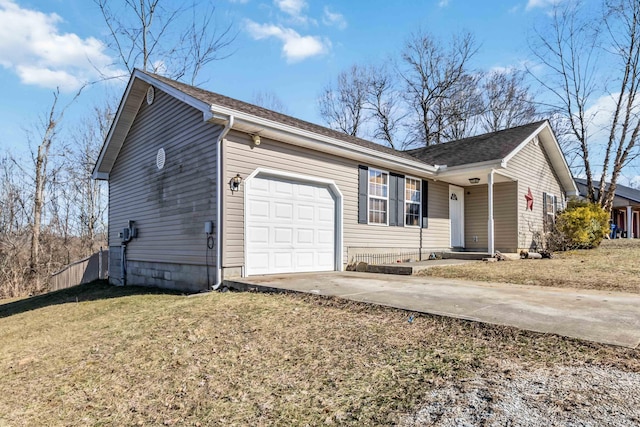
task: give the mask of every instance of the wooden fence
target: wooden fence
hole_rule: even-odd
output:
[[[76,261],[67,266],[63,269],[53,274],[50,279],[49,290],[52,291],[63,289],[90,282],[99,279],[107,278],[108,274],[108,266],[109,250],[100,250],[89,257]]]

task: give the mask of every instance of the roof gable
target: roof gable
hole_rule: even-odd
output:
[[[436,145],[405,151],[413,156],[428,163],[450,167],[486,162],[494,160],[498,162],[506,158],[542,125],[546,122],[544,120],[504,130],[493,132]]]

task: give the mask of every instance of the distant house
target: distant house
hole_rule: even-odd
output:
[[[611,216],[611,222],[615,227],[612,232],[612,237],[633,238],[640,238],[640,190],[617,184],[615,194]],[[586,179],[579,178],[575,179],[581,197],[587,198],[587,184]],[[594,187],[596,191],[600,190],[599,183],[594,183]],[[606,183],[606,188],[609,188],[610,183]]]
[[[341,270],[359,254],[416,252],[418,257],[436,250],[513,251],[533,245],[544,224],[578,190],[547,120],[432,147],[408,151],[398,151],[298,119],[136,69],[132,75],[92,175],[109,183],[109,213],[110,279],[112,283],[133,283],[191,290],[215,288],[231,277],[281,273]]]

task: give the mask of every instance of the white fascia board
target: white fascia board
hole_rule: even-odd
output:
[[[110,174],[105,172],[100,172],[94,171],[92,174],[92,179],[97,180],[104,180],[108,181],[109,177]]]
[[[199,100],[177,89],[138,70],[135,70],[133,76],[159,89],[173,97],[203,112],[205,119],[210,112],[210,105],[207,103]]]
[[[421,162],[392,155],[361,146],[281,123],[258,117],[222,106],[216,105],[211,105],[211,110],[214,115],[232,115],[236,118],[234,128],[243,131],[242,126],[257,128],[255,133],[278,140],[285,136],[289,136],[290,141],[292,136],[295,144],[344,157],[365,161],[373,161],[378,165],[390,166],[393,170],[432,175],[437,171],[436,167]]]
[[[565,157],[553,132],[548,121],[546,121],[538,128],[515,149],[508,155],[504,159],[504,167],[506,168],[508,161],[512,158],[530,142],[536,137],[545,129],[547,130],[550,137],[551,142],[546,142],[547,138],[539,139],[544,146],[552,162],[552,166],[560,176],[560,181],[564,188],[567,195],[580,194],[574,180],[572,174]],[[555,167],[558,160],[561,164],[561,170]]]
[[[504,168],[503,162],[500,160],[490,160],[490,161],[468,164],[445,168],[438,171],[437,176],[442,177],[457,175],[465,175],[492,169],[499,169]]]
[[[113,121],[110,127],[100,152],[97,160],[94,166],[92,173],[92,179],[101,179],[97,177],[99,174],[103,174],[106,172],[98,172],[110,143],[113,133],[118,123],[124,109],[126,101],[129,97],[130,92],[134,84],[134,74],[130,79]]]
[[[544,128],[550,125],[546,121],[542,124],[534,131],[510,153],[502,160],[505,164],[505,168],[509,160],[510,160],[526,146],[530,142],[541,132]]]

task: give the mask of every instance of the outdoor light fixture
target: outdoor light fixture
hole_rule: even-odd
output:
[[[472,184],[478,184],[480,182],[480,178],[469,178],[469,182]]]
[[[253,143],[257,146],[259,146],[261,142],[260,136],[258,135],[252,135],[252,139]]]
[[[239,187],[243,180],[239,173],[236,176],[230,179],[229,184],[232,193],[239,190]]]

